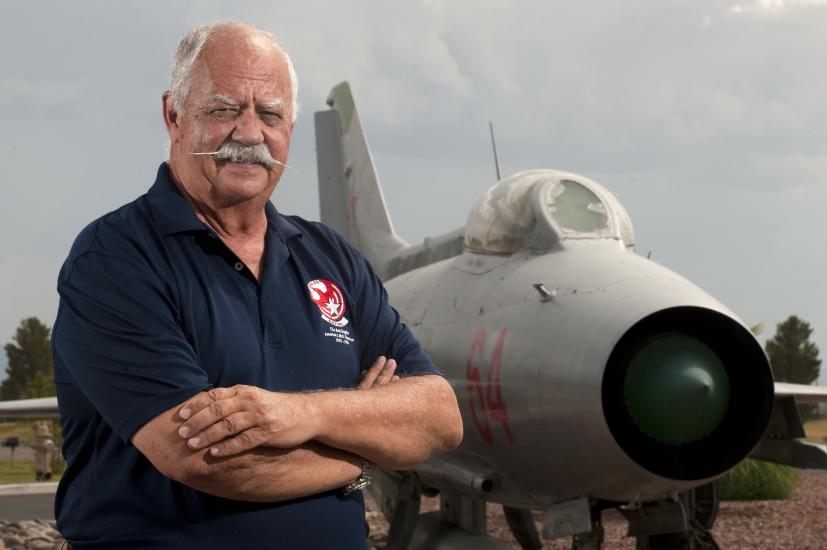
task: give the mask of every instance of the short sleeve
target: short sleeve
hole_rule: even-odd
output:
[[[199,365],[195,351],[184,335],[178,322],[174,302],[157,275],[144,265],[91,252],[66,261],[58,285],[60,300],[59,310],[53,333],[53,344],[56,363],[60,363],[79,390],[91,403],[113,430],[127,444],[134,433],[147,422],[199,392],[210,388],[206,373]]]
[[[398,313],[389,302],[387,291],[367,260],[355,250],[346,245],[351,255],[358,310],[357,327],[364,340],[361,362],[364,369],[381,355],[395,359],[398,365],[396,373],[401,376],[430,374],[443,375],[425,352],[408,327],[402,322]]]

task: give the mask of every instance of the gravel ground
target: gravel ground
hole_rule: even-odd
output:
[[[722,502],[713,533],[720,547],[725,550],[827,550],[827,473],[818,471],[802,471],[792,498],[784,501]],[[615,511],[603,513],[603,523],[605,531],[605,550],[631,550],[635,548],[634,540],[625,536],[626,526],[625,520]],[[371,548],[380,549],[384,547],[387,530],[387,524],[374,502],[368,496],[368,521],[371,527]],[[511,534],[498,505],[489,504],[487,510],[489,533],[497,538],[512,543],[515,548],[519,548]],[[569,550],[571,544],[569,540],[545,541],[544,549]],[[438,499],[424,498],[423,511],[436,509]],[[535,512],[535,523],[541,529],[540,514]]]
[[[34,520],[25,520],[14,522],[0,520],[0,550],[55,550],[61,547],[62,538],[56,529],[54,521]]]
[[[827,472],[803,471],[791,499],[783,501],[722,502],[713,534],[723,550],[827,550]],[[59,547],[61,539],[54,527],[54,521],[35,520],[12,522],[0,519],[0,550],[51,550]],[[631,550],[635,548],[634,540],[627,537],[625,520],[616,512],[610,511],[603,514],[606,550]],[[367,495],[367,518],[371,528],[371,548],[380,549],[384,547],[388,526],[374,501]],[[511,534],[498,505],[489,504],[487,509],[489,533],[519,548]],[[570,540],[545,541],[544,549],[565,550],[570,549]],[[437,498],[423,498],[423,511],[436,510],[438,503]],[[540,514],[535,512],[536,526],[541,529]]]

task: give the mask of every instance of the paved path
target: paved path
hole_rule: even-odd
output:
[[[26,519],[54,519],[54,500],[57,482],[44,482],[42,483],[33,483],[0,485],[0,518],[14,521]]]

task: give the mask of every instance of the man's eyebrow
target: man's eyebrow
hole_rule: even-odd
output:
[[[258,106],[260,109],[272,111],[285,111],[285,102],[280,99],[274,99],[276,100],[267,101],[260,103]]]
[[[241,101],[230,97],[219,94],[215,94],[209,98],[211,102],[219,102],[231,106],[236,106],[236,107],[241,105]]]

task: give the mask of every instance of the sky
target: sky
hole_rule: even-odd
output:
[[[167,87],[171,55],[180,37],[195,25],[216,20],[238,19],[274,33],[290,53],[298,74],[301,113],[294,130],[289,165],[273,199],[280,211],[318,219],[312,112],[322,109],[331,86],[349,80],[398,234],[412,243],[462,226],[474,201],[496,180],[487,125],[493,121],[503,175],[537,167],[578,172],[603,184],[625,205],[635,226],[638,252],[684,275],[734,310],[748,325],[763,323],[762,340],[774,334],[776,325],[792,313],[810,322],[823,358],[827,352],[827,255],[823,241],[827,230],[827,40],[827,0],[680,1],[480,1],[460,0],[253,2],[211,0],[198,2],[30,1],[6,5],[0,24],[0,230],[6,239],[0,259],[0,341],[8,342],[22,318],[36,316],[51,326],[57,309],[56,276],[75,236],[90,221],[146,192],[167,147],[159,97]]]

